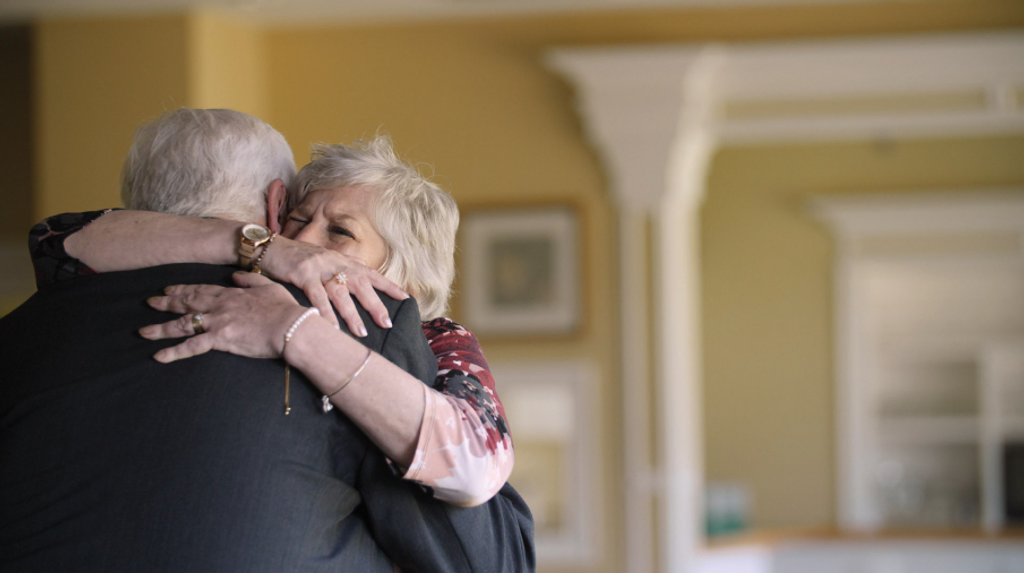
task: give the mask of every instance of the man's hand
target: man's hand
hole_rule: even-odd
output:
[[[332,323],[337,324],[331,305],[333,304],[353,335],[361,337],[366,336],[366,330],[352,299],[353,295],[379,326],[389,329],[392,325],[387,311],[374,289],[379,290],[397,299],[406,299],[410,295],[375,270],[368,268],[364,262],[321,247],[280,237],[268,249],[262,263],[263,273],[272,278],[293,284],[303,290],[313,306],[319,310],[322,316]]]

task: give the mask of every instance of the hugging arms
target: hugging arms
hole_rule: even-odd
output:
[[[489,369],[475,337],[459,325],[440,316],[446,305],[453,269],[452,253],[458,213],[447,194],[410,172],[385,186],[371,172],[400,167],[385,139],[361,147],[327,146],[299,174],[297,184],[306,192],[290,214],[284,213],[284,185],[270,185],[267,224],[283,235],[259,249],[262,271],[268,276],[301,286],[322,315],[306,319],[285,348],[282,335],[304,310],[255,276],[241,277],[244,285],[266,287],[250,291],[226,291],[218,287],[179,286],[155,305],[182,314],[181,320],[142,331],[147,338],[188,337],[183,344],[158,352],[157,360],[171,361],[215,349],[261,358],[281,356],[310,377],[326,396],[339,388],[339,373],[354,372],[365,358],[356,340],[331,328],[330,303],[338,307],[352,333],[366,332],[349,294],[355,295],[379,325],[388,326],[388,317],[373,288],[401,298],[405,293],[375,270],[389,263],[391,272],[421,302],[422,327],[438,361],[439,372],[431,390],[383,361],[371,360],[356,380],[332,400],[368,434],[410,479],[430,488],[437,498],[464,506],[484,502],[506,481],[513,462],[511,436]],[[186,261],[230,265],[238,261],[239,223],[227,220],[186,218],[152,212],[115,211],[53,217],[33,229],[32,251],[38,277],[45,282],[98,271],[107,272]],[[195,337],[191,317],[203,313],[207,332]],[[246,304],[261,311],[246,313],[239,311]],[[337,175],[368,172],[363,178]],[[218,307],[226,302],[232,311]]]

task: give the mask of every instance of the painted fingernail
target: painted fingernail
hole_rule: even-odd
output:
[[[385,317],[383,321],[385,327],[388,328],[392,328],[393,324],[390,318],[389,317]]]
[[[369,334],[368,333],[366,329],[364,325],[360,325],[358,329],[360,338],[361,337],[365,337]]]

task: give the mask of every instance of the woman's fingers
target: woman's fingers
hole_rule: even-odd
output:
[[[365,327],[349,294],[354,295],[358,301],[381,327],[390,328],[392,322],[374,287],[397,299],[408,299],[408,294],[378,272],[367,268],[365,261],[317,246],[282,238],[277,241],[264,260],[264,271],[274,278],[287,281],[300,287],[325,319],[337,325],[334,314],[329,307],[333,305],[354,335],[364,336]],[[341,281],[334,279],[339,275],[343,277]]]
[[[338,322],[331,305],[331,299],[325,285],[318,280],[314,280],[295,285],[303,290],[309,300],[311,305],[317,309],[322,317],[336,327],[338,327]]]
[[[331,301],[346,324],[350,332],[354,335],[359,337],[363,337],[367,336],[367,331],[353,300],[350,295],[347,283],[342,283],[334,279],[324,283]]]
[[[147,298],[147,303],[156,310],[172,312],[181,314],[197,312],[207,312],[213,303],[212,301],[224,291],[224,287],[212,285],[173,285],[165,289],[165,296]]]
[[[322,283],[317,283],[309,285],[303,289],[312,306],[314,306],[319,311],[320,315],[337,328],[339,325],[331,304],[331,298],[328,291]]]
[[[196,334],[194,327],[195,321],[195,314],[186,314],[174,320],[166,323],[145,326],[139,330],[139,334],[144,338],[151,340],[159,340],[175,338],[180,338]],[[209,320],[209,315],[201,315],[204,330],[209,326],[205,323]]]
[[[185,337],[190,337],[180,344],[160,351],[154,358],[162,362],[169,362],[198,355],[214,349],[252,358],[273,358],[281,356],[283,337],[289,326],[305,309],[298,304],[286,288],[264,277],[248,274],[234,276],[235,283],[245,288],[229,288],[207,285],[178,285],[167,288],[168,296],[150,298],[149,304],[159,310],[175,312],[183,315],[172,321],[143,327],[139,331],[140,335],[151,340],[161,340]]]
[[[159,340],[192,336],[190,338],[178,345],[161,350],[154,355],[155,359],[163,364],[205,353],[213,349],[213,336],[208,334],[195,335],[193,314],[187,314],[172,321],[160,324],[146,326],[139,330],[139,334],[144,338],[151,340]],[[208,318],[204,316],[203,322]]]
[[[406,299],[408,295],[389,280],[385,278],[378,272],[368,268],[360,260],[359,264],[353,266],[347,276],[347,289],[374,320],[374,322],[383,328],[392,328],[392,323],[388,312],[379,295],[374,289],[377,288],[396,299]]]
[[[338,323],[331,306],[331,300],[323,284],[316,280],[300,282],[293,283],[303,290],[313,307],[315,307],[326,320],[337,327]],[[239,287],[248,288],[255,288],[279,285],[269,278],[260,274],[239,271],[233,274],[233,280]],[[288,297],[289,301],[294,302],[294,300],[282,286],[280,292]]]
[[[302,289],[312,305],[320,311],[321,316],[335,326],[339,325],[331,306],[331,299],[323,284],[325,269],[334,254],[321,247],[281,237],[275,244],[274,249],[269,251],[264,260],[264,272],[275,279],[288,282]]]
[[[154,358],[161,363],[167,363],[182,359],[188,358],[208,352],[213,349],[213,336],[204,334],[189,338],[180,344],[161,350],[154,355]]]
[[[392,326],[388,311],[377,293],[369,283],[358,282],[349,285],[349,290],[378,325],[384,328],[391,328]]]

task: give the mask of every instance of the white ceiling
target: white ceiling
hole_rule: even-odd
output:
[[[868,2],[872,0],[0,0],[0,21],[25,21],[44,16],[102,14],[142,14],[178,11],[191,8],[203,8],[226,11],[267,23],[398,21],[424,19],[447,19],[473,17],[495,17],[551,13],[674,7],[733,7],[745,5],[782,5]],[[904,2],[908,0],[873,0],[879,2]]]

